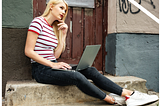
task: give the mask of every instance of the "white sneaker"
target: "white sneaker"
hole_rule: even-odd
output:
[[[135,91],[133,95],[131,96],[126,96],[126,102],[127,106],[138,106],[147,104],[158,100],[158,96],[156,95],[150,95],[136,91]]]
[[[109,96],[113,98],[114,98],[116,106],[117,105],[121,105],[126,104],[125,101],[125,97],[122,97],[113,93],[110,93]]]

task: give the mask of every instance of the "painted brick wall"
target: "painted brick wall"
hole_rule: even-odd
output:
[[[148,89],[151,89],[158,92],[159,90],[159,35],[145,34],[132,34],[122,33],[120,34],[109,34],[106,39],[106,49],[107,53],[106,58],[106,64],[105,66],[106,72],[114,75],[123,76],[134,76],[142,78],[147,80],[147,81],[146,85]]]
[[[32,0],[2,0],[2,25],[3,27],[16,28],[28,28],[29,24],[33,18],[33,11]]]

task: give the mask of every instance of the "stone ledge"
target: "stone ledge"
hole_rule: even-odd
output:
[[[45,84],[41,84],[36,82],[37,81],[31,80],[33,81],[11,81],[7,82],[6,89],[5,97],[7,106],[45,106],[58,104],[73,103],[88,102],[95,101],[99,101],[99,99],[94,98],[84,94],[75,86],[61,86]],[[147,89],[145,85],[146,84],[146,80],[139,78],[131,76],[120,77],[106,76],[107,77],[122,87],[125,88],[132,90],[137,90],[143,92],[147,92]]]

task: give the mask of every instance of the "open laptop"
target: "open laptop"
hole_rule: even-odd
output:
[[[92,65],[94,61],[101,46],[102,45],[87,45],[84,51],[78,64],[79,65],[71,65],[72,69],[66,69],[68,70],[60,69],[54,69],[57,70],[69,71],[73,71],[73,72],[82,70],[92,66]]]

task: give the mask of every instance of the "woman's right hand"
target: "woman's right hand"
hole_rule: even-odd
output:
[[[56,69],[65,69],[63,70],[71,69],[71,66],[68,64],[64,62],[59,62],[57,63],[53,63],[51,67],[51,68]]]

